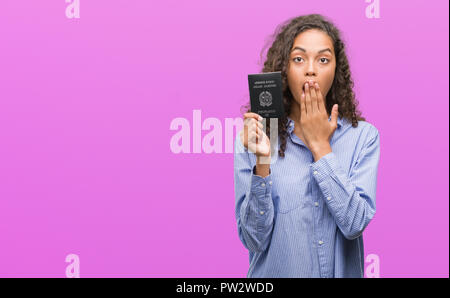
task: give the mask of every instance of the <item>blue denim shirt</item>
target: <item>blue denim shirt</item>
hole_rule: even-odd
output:
[[[278,157],[270,166],[270,174],[264,178],[255,174],[256,156],[244,147],[238,135],[235,140],[234,161],[235,213],[239,238],[249,253],[249,269],[246,277],[364,277],[364,263],[363,232],[375,214],[376,182],[380,151],[379,136],[378,130],[366,121],[358,121],[358,126],[354,127],[344,118],[338,117],[338,126],[330,141],[332,151],[316,161],[308,148],[294,133],[294,121],[288,117],[288,137],[284,158]]]

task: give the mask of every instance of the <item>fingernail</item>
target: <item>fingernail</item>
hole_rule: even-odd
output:
[[[307,82],[305,85],[305,88],[308,88],[309,86],[309,84]]]

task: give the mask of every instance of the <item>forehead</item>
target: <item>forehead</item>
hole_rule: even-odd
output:
[[[334,52],[333,42],[330,36],[324,32],[320,30],[314,29],[310,29],[298,34],[294,40],[291,52],[294,47],[300,47],[304,48],[308,53],[309,51],[316,52],[325,48],[330,48]]]

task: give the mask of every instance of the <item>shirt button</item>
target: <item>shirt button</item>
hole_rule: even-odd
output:
[[[321,246],[323,243],[323,241],[321,240],[318,242]]]
[[[316,175],[318,174],[318,171],[314,171],[313,174]]]
[[[319,206],[319,203],[317,202],[315,202],[315,206]]]
[[[260,211],[260,214],[263,215],[264,213],[264,211]]]
[[[293,126],[295,124],[292,122],[291,121],[290,126]]]
[[[272,185],[272,181],[269,181],[269,184]]]
[[[264,187],[265,187],[265,183],[261,183],[261,186]]]
[[[327,200],[330,201],[331,199],[330,195],[328,198],[327,196]]]

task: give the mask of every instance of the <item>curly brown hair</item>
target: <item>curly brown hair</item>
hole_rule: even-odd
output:
[[[345,51],[345,46],[340,36],[339,30],[326,18],[319,14],[312,14],[308,15],[300,16],[288,20],[278,26],[273,35],[271,36],[274,40],[267,53],[267,58],[262,69],[262,73],[269,72],[281,71],[282,76],[283,94],[283,101],[285,112],[284,118],[278,119],[278,134],[280,138],[280,143],[279,156],[284,157],[286,148],[286,143],[288,135],[287,130],[287,117],[291,111],[293,96],[288,86],[286,73],[288,65],[290,50],[297,35],[304,31],[311,29],[318,29],[328,34],[333,42],[336,58],[336,63],[335,76],[331,87],[326,96],[326,108],[329,115],[334,104],[338,104],[338,108],[339,116],[348,120],[354,128],[358,126],[358,120],[365,120],[361,113],[357,108],[358,104],[352,89],[354,85],[351,75],[349,64]],[[270,128],[270,121],[267,121],[266,132],[269,136]],[[244,107],[246,112],[250,112],[250,101]],[[263,56],[265,46],[261,52],[261,56]]]

